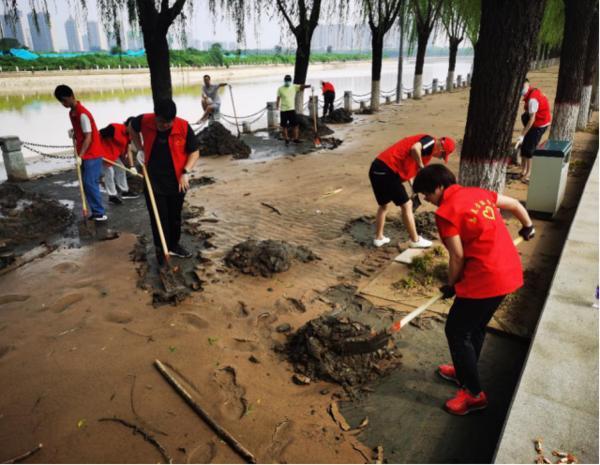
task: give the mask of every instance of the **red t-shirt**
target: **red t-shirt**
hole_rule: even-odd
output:
[[[335,89],[332,83],[328,82],[324,82],[322,86],[322,92],[324,93],[329,91],[330,92],[335,92]]]
[[[426,134],[418,134],[402,139],[379,154],[376,158],[385,163],[392,171],[398,174],[403,181],[407,181],[415,177],[419,169],[417,162],[412,157],[410,153],[411,147],[425,137],[429,140],[436,141]],[[422,161],[424,165],[428,164],[432,157],[432,150],[423,150],[421,156]],[[430,148],[433,149],[433,143]]]
[[[439,207],[436,211],[436,220],[441,239],[458,235],[462,243],[465,260],[462,276],[455,286],[457,297],[479,299],[505,295],[515,291],[523,285],[523,273],[520,257],[496,204],[498,195],[497,193],[474,187],[463,187],[459,185],[452,185],[445,190]]]

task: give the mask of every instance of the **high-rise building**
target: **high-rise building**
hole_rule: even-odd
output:
[[[99,25],[97,21],[87,21],[87,31],[88,49],[91,51],[99,51],[105,48],[103,46],[102,36],[100,30]]]
[[[31,47],[31,42],[27,25],[24,20],[24,16],[19,9],[16,12],[16,17],[12,17],[9,15],[0,15],[0,37],[5,38],[15,38],[22,46]]]
[[[326,25],[318,25],[314,32],[311,44],[311,48],[316,51],[326,51],[330,46],[333,51],[369,51],[371,46],[371,36],[369,27],[366,25],[324,24]]]
[[[141,33],[133,30],[129,30],[127,37],[128,41],[129,49],[134,50],[139,50],[144,48],[143,37]]]
[[[81,37],[76,21],[70,16],[65,23],[65,30],[67,39],[68,47],[69,52],[77,52],[82,51],[83,47],[82,48]]]
[[[128,50],[129,48],[126,25],[122,17],[119,22],[119,33],[121,44],[121,50]],[[115,31],[111,33],[107,33],[107,37],[109,46],[111,48],[117,45],[117,37]]]
[[[36,19],[34,13],[30,13],[27,15],[31,37],[33,50],[43,52],[56,52],[56,42],[54,32],[52,27],[48,20],[47,16],[43,14],[37,14],[37,28],[36,25]]]

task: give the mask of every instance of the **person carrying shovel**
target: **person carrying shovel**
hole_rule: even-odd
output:
[[[102,202],[102,196],[100,190],[100,179],[102,171],[102,161],[104,150],[99,132],[92,114],[75,98],[73,90],[69,86],[60,85],[55,88],[54,96],[65,108],[69,108],[69,116],[72,125],[76,151],[75,155],[77,164],[81,166],[83,179],[83,189],[86,197],[81,199],[85,205],[86,199],[91,210],[91,214],[88,219],[98,221],[106,221],[105,209]]]
[[[129,118],[124,124],[116,123],[111,124],[99,130],[105,154],[103,168],[104,184],[109,196],[109,202],[118,205],[122,204],[121,198],[125,199],[134,199],[139,196],[129,191],[126,173],[122,159],[127,156],[129,151],[130,139],[128,129],[128,124],[132,118]],[[131,166],[131,170],[136,173],[135,167]],[[119,195],[120,190],[121,197]]]
[[[297,93],[312,86],[308,85],[292,84],[292,79],[291,75],[285,75],[284,80],[284,85],[277,89],[276,109],[280,111],[280,123],[282,130],[282,134],[286,145],[289,145],[289,134],[290,128],[293,132],[293,143],[300,143],[299,134],[299,124],[295,108],[295,98]]]
[[[441,238],[449,253],[448,283],[440,289],[445,299],[456,296],[448,314],[445,331],[453,364],[440,365],[437,372],[443,378],[458,385],[459,389],[454,398],[447,401],[444,406],[449,413],[459,415],[486,408],[488,404],[486,394],[482,390],[477,366],[485,335],[486,326],[505,297],[523,285],[523,273],[519,254],[501,215],[501,209],[511,212],[523,225],[518,234],[525,240],[533,239],[536,231],[526,209],[515,199],[476,187],[464,187],[457,184],[454,174],[440,163],[426,167],[417,174],[413,186],[414,191],[424,195],[424,199],[438,207],[435,213],[437,226]]]
[[[431,246],[432,242],[418,235],[413,213],[413,204],[406,191],[403,182],[412,180],[419,170],[429,163],[433,157],[442,159],[447,163],[449,155],[455,150],[455,141],[448,137],[436,139],[426,134],[418,134],[402,139],[378,155],[371,165],[369,173],[369,177],[376,200],[379,206],[376,217],[376,233],[373,241],[374,247],[380,247],[390,243],[390,238],[384,236],[384,229],[389,203],[393,202],[401,208],[403,222],[410,236],[409,247],[414,248],[427,248]]]
[[[145,189],[146,202],[150,216],[154,242],[159,265],[163,264],[168,255],[184,258],[189,258],[193,255],[179,243],[181,234],[181,215],[185,194],[190,187],[189,174],[194,167],[199,157],[198,142],[188,122],[176,116],[177,111],[176,104],[170,99],[164,99],[155,104],[154,113],[142,114],[132,119],[129,125],[131,140],[138,151],[137,158],[147,174],[150,186]],[[153,203],[156,204],[160,225],[153,214],[154,210]],[[162,239],[163,235],[168,250],[163,250]]]

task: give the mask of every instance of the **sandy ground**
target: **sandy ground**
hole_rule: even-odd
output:
[[[191,191],[188,202],[206,208],[205,215],[219,220],[205,225],[216,248],[204,252],[214,263],[206,272],[206,288],[177,307],[151,307],[149,294],[136,288],[136,267],[128,258],[136,237],[125,232],[119,239],[76,249],[60,249],[0,278],[0,371],[3,387],[0,396],[0,460],[15,456],[41,442],[45,447],[28,461],[35,462],[154,462],[162,459],[154,448],[120,424],[99,422],[99,418],[116,416],[135,423],[154,433],[176,462],[238,462],[242,461],[180,399],[151,365],[156,358],[169,363],[179,371],[196,400],[262,462],[335,462],[362,463],[373,454],[352,434],[342,432],[326,412],[329,404],[340,388],[321,382],[302,387],[291,383],[292,367],[271,349],[286,338],[273,329],[283,322],[295,328],[331,307],[318,300],[319,292],[340,282],[363,286],[387,266],[396,249],[378,250],[363,248],[342,231],[350,219],[374,213],[375,207],[367,175],[370,160],[381,150],[405,135],[420,132],[461,138],[464,130],[468,93],[467,89],[383,108],[376,116],[360,116],[335,134],[346,141],[338,150],[265,161],[235,161],[225,158],[200,160],[197,173],[215,178],[217,183]],[[279,239],[311,248],[322,260],[306,264],[295,263],[290,270],[270,279],[240,275],[224,267],[222,257],[234,245],[248,238]],[[563,221],[537,223],[540,239],[521,247],[525,268],[550,269],[561,249],[584,177],[573,177]],[[523,304],[511,307],[504,323],[531,332],[541,308]],[[598,133],[579,133],[576,142],[576,157],[593,158]],[[552,102],[557,68],[531,74],[532,83],[544,88]],[[513,182],[506,192],[524,201],[526,186]],[[304,313],[291,306],[288,297],[299,299],[307,306]],[[368,277],[354,271],[356,266],[374,269]],[[260,204],[266,202],[280,210],[280,215]],[[458,157],[452,157],[450,168],[457,170]],[[140,215],[139,232],[147,228]],[[543,284],[530,291],[539,293]]]

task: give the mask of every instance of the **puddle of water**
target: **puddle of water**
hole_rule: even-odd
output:
[[[73,200],[65,199],[61,199],[58,202],[73,211],[75,203]]]

